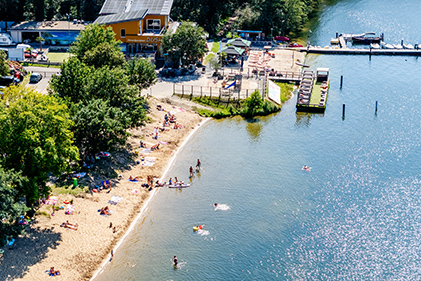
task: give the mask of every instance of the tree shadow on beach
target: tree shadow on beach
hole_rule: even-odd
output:
[[[59,245],[62,240],[62,234],[51,229],[42,229],[38,228],[28,229],[27,235],[17,239],[12,247],[6,246],[4,254],[0,258],[0,280],[13,280],[24,277],[27,273],[28,269],[35,264],[46,258],[49,249],[54,249]],[[45,268],[47,271],[49,268]],[[43,272],[39,273],[43,275]]]

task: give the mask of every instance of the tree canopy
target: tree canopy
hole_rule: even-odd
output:
[[[43,195],[48,195],[49,189],[45,184],[47,180],[47,174],[51,172],[56,175],[70,171],[70,163],[78,158],[78,149],[73,144],[73,134],[70,130],[72,124],[67,106],[59,99],[53,96],[43,95],[29,88],[18,86],[6,88],[4,101],[1,107],[0,116],[0,155],[3,155],[2,166],[8,170],[15,169],[28,179],[23,185],[19,186],[19,195],[26,197],[29,206]],[[9,103],[8,107],[4,106],[6,101]]]
[[[81,31],[77,37],[77,39],[70,48],[70,52],[76,55],[79,60],[89,65],[93,65],[96,62],[92,61],[94,60],[96,55],[99,59],[103,59],[107,56],[116,56],[111,59],[115,62],[119,60],[120,56],[118,54],[122,54],[119,45],[121,42],[115,40],[115,34],[110,26],[106,28],[104,26],[96,24],[88,24],[83,31]],[[100,61],[99,67],[109,63],[106,61]],[[102,53],[106,51],[111,53],[109,54]]]
[[[25,214],[29,209],[24,204],[20,202],[18,196],[17,189],[26,179],[19,173],[12,171],[5,171],[0,165],[0,247],[2,247],[7,239],[9,239],[23,233],[24,227],[18,223],[20,217],[25,215]]]
[[[10,69],[8,64],[7,57],[6,53],[4,51],[0,51],[0,76],[9,75],[10,73]]]
[[[201,59],[206,52],[206,44],[205,33],[203,28],[191,22],[183,22],[177,29],[174,34],[168,34],[164,35],[162,41],[162,45],[164,52],[169,54],[172,59],[175,66],[178,66],[178,59],[181,59],[182,65],[189,65],[190,63],[194,63],[198,60]]]

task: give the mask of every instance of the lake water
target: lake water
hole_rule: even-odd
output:
[[[421,111],[421,65],[416,57],[313,55],[306,60],[312,67],[329,67],[331,83],[326,113],[322,114],[296,114],[295,109],[295,98],[287,102],[280,113],[253,121],[235,118],[209,122],[198,131],[180,154],[168,175],[188,181],[188,167],[195,164],[197,158],[201,159],[203,170],[192,178],[190,187],[184,190],[162,189],[151,202],[145,214],[114,256],[113,260],[96,280],[352,280],[418,279],[421,274],[421,177],[420,173]],[[417,18],[421,8],[421,1],[363,0],[336,1],[325,8],[318,23],[312,29],[310,40],[312,45],[327,45],[336,32],[342,33],[384,32],[387,43],[398,43],[402,38],[409,43],[421,43],[421,21]],[[214,210],[213,206],[215,202],[229,206],[228,210]],[[192,226],[206,224],[200,233],[192,232]],[[173,255],[178,257],[179,267],[175,269],[172,265]],[[346,117],[342,120],[342,104],[346,104]],[[344,78],[343,89],[338,88],[341,74]],[[303,165],[311,166],[311,172],[300,170]],[[375,115],[375,101],[380,105]]]

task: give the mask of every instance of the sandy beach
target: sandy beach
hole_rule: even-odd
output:
[[[45,215],[37,215],[34,220],[27,226],[26,235],[18,238],[12,248],[4,247],[5,252],[0,258],[0,280],[43,280],[50,277],[46,271],[53,267],[61,273],[59,279],[64,280],[89,280],[105,261],[110,258],[111,251],[122,238],[131,224],[138,215],[144,203],[149,197],[151,192],[141,186],[147,179],[148,174],[154,176],[155,181],[161,178],[168,165],[185,140],[204,120],[185,103],[171,104],[160,101],[154,98],[149,98],[150,112],[149,111],[150,122],[145,126],[132,131],[127,146],[128,152],[136,156],[134,161],[129,163],[119,163],[121,156],[111,153],[111,156],[98,161],[110,161],[111,165],[115,164],[119,168],[118,172],[120,176],[116,179],[112,179],[112,188],[110,192],[104,190],[98,193],[86,193],[76,196],[65,194],[58,195],[58,200],[56,206],[64,206],[63,210],[57,211],[51,216],[52,210],[51,205],[43,205],[38,212]],[[183,125],[181,129],[170,129],[160,133],[158,140],[153,139],[149,134],[153,132],[154,127],[161,126],[165,115],[167,110],[175,114],[178,124]],[[150,147],[160,142],[159,149],[143,155],[139,146],[140,139]],[[96,185],[100,185],[101,179],[92,178],[88,173],[85,177],[81,178],[79,184],[86,184],[93,181]],[[74,211],[73,215],[66,215],[64,211],[68,205],[64,204],[64,200],[73,200]],[[110,216],[103,216],[97,211],[107,205],[112,212]],[[77,230],[61,227],[62,223],[67,221],[78,225]],[[122,198],[118,204],[113,205],[108,202],[113,196],[118,196]],[[137,183],[128,181],[129,176],[137,176],[142,179]],[[161,111],[155,109],[159,103],[166,111]],[[152,166],[142,165],[143,162],[153,163]],[[146,161],[141,161],[143,157],[147,157]]]

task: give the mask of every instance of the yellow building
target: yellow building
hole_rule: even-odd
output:
[[[176,23],[171,22],[169,15],[174,0],[106,0],[100,12],[100,16],[96,19],[95,23],[103,24],[107,27],[110,26],[116,34],[116,39],[122,41],[123,52],[130,53],[153,53],[159,50],[163,34],[168,30],[174,32],[177,27]]]

